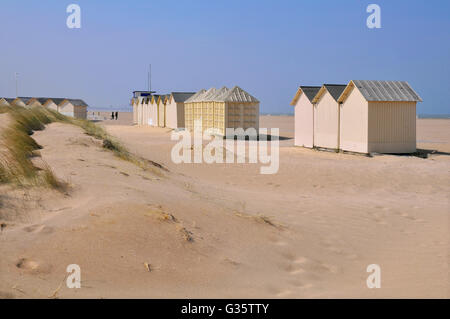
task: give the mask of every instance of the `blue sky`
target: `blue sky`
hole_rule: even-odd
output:
[[[148,63],[152,64],[154,89],[161,93],[173,91],[196,91],[203,88],[239,85],[261,100],[261,112],[278,113],[289,113],[293,111],[289,103],[299,85],[320,85],[324,83],[348,83],[350,79],[407,80],[425,101],[418,106],[418,113],[431,114],[450,113],[450,1],[376,0],[369,1],[351,0],[278,1],[252,0],[152,0],[119,1],[113,0],[2,0],[0,6],[0,96],[13,97],[15,93],[14,72],[19,72],[19,96],[49,96],[82,98],[92,107],[128,106],[132,90],[146,89]],[[382,29],[368,29],[366,8],[369,3],[377,3],[381,8]],[[82,29],[68,29],[66,7],[73,2],[81,6]]]

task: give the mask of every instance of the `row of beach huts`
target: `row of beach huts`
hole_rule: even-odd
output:
[[[156,95],[148,91],[134,91],[131,103],[133,107],[133,117],[134,123],[138,125],[164,127],[175,129],[184,128],[189,130],[193,130],[195,121],[200,121],[203,131],[207,129],[216,129],[217,134],[224,135],[226,128],[252,128],[259,129],[259,102],[254,96],[237,86],[231,89],[224,87],[220,89],[212,88],[208,90],[203,89],[197,92],[175,92],[165,95]]]
[[[79,99],[61,98],[39,97],[19,97],[15,98],[0,98],[0,106],[19,106],[29,108],[36,106],[42,106],[56,111],[64,115],[71,117],[83,119],[87,119],[87,110],[88,106],[83,100]]]
[[[378,81],[352,80],[347,85],[325,84],[321,86],[300,86],[290,105],[295,106],[295,145],[310,148],[328,149],[359,153],[416,153],[416,104],[422,100],[406,81]]]
[[[353,80],[346,84],[325,84],[321,86],[300,86],[290,104],[295,107],[295,145],[310,148],[361,153],[416,153],[416,104],[422,100],[406,81],[377,81]],[[165,95],[157,95],[149,91],[134,91],[131,103],[133,107],[133,119],[135,124],[179,129],[183,128],[192,131],[195,120],[201,121],[203,131],[214,127],[220,135],[225,135],[226,128],[259,129],[259,115],[260,101],[236,85],[232,90],[227,88],[203,90],[196,92],[175,92]]]

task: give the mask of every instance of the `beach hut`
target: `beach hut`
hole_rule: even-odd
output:
[[[153,95],[150,100],[149,103],[149,125],[157,127],[158,125],[158,101],[160,97],[160,95]]]
[[[340,109],[338,99],[346,87],[346,85],[332,84],[324,84],[320,89],[312,101],[314,105],[314,147],[328,149],[339,150],[340,118]]]
[[[144,100],[147,98],[143,96],[140,96],[136,99],[138,100],[137,107],[137,124],[140,126],[142,126],[144,122],[144,120],[143,116],[144,116],[143,112],[143,108]]]
[[[338,99],[341,104],[340,124],[340,139],[341,149],[345,151],[364,153],[411,153],[416,152],[416,104],[423,101],[420,97],[410,86],[406,81],[373,81],[351,80]]]
[[[133,97],[131,100],[130,104],[131,104],[133,111],[133,123],[134,125],[138,124],[137,120],[138,104],[138,99]]]
[[[165,95],[160,95],[157,101],[157,106],[158,110],[157,115],[158,117],[157,126],[161,127],[165,127],[166,125],[166,108],[167,96]]]
[[[301,146],[309,148],[314,148],[314,107],[312,101],[319,91],[321,87],[319,86],[300,86],[297,91],[295,96],[290,105],[295,107],[295,140],[294,144],[297,146]]]
[[[149,124],[149,97],[145,97],[143,100],[143,105],[142,103],[143,111],[143,125],[148,126]]]
[[[63,101],[59,104],[58,105],[58,111],[62,114],[71,117],[82,119],[86,119],[87,117],[87,108],[88,106],[83,100],[79,99],[63,99]]]
[[[15,106],[26,107],[26,103],[28,102],[28,98],[20,98],[18,97],[14,99],[13,100],[10,104]]]
[[[28,108],[29,107],[42,106],[42,104],[39,100],[38,98],[27,98],[25,99],[29,99],[28,100],[26,104]],[[24,98],[20,98],[23,100]]]
[[[0,98],[0,106],[10,106],[10,102],[9,104],[8,99],[4,98]]]
[[[185,128],[185,101],[187,100],[195,94],[195,92],[171,92],[167,100],[166,107],[166,123],[167,127],[175,129],[178,128]]]
[[[133,95],[131,100],[131,104],[133,108],[133,123],[139,125],[147,125],[147,122],[145,113],[148,112],[148,101],[151,97],[154,92],[155,94],[155,91],[133,91]],[[147,104],[145,107],[143,105]]]
[[[186,128],[192,131],[195,120],[201,121],[203,131],[212,128],[218,129],[218,134],[225,135],[227,128],[242,128],[245,130],[249,128],[255,128],[258,132],[259,128],[259,101],[247,92],[237,86],[230,90],[225,87],[219,90],[212,88],[207,91],[203,90],[200,91],[185,102],[186,122]]]
[[[45,107],[46,107],[55,111],[58,111],[58,103],[62,102],[63,99],[57,99],[45,98],[41,98],[47,100],[44,102],[41,101],[41,104]],[[54,101],[55,99],[56,101],[56,102]]]

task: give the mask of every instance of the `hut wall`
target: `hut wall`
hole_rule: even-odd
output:
[[[338,149],[339,145],[338,141],[339,137],[339,107],[337,103],[328,91],[325,93],[314,107],[314,146],[316,147],[334,149]]]
[[[340,149],[347,151],[364,153],[368,153],[368,103],[358,89],[353,88],[350,92],[348,97],[340,107]]]
[[[368,151],[382,153],[411,153],[416,152],[416,102],[368,102]]]

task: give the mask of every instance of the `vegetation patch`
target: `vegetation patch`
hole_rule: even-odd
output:
[[[61,190],[65,190],[67,183],[60,182],[45,162],[43,168],[36,167],[31,160],[34,157],[39,156],[38,150],[42,148],[31,136],[35,131],[44,129],[46,124],[57,121],[58,117],[48,110],[41,107],[36,107],[29,109],[17,106],[11,107],[2,107],[2,111],[8,114],[12,120],[10,125],[1,132],[1,137],[0,150],[1,154],[0,159],[0,183],[13,183],[22,186],[45,186]]]
[[[235,215],[239,217],[253,220],[258,222],[264,224],[277,228],[282,228],[284,227],[280,224],[273,221],[270,217],[263,215],[260,214],[256,215],[251,215],[243,213],[235,212]]]
[[[75,119],[68,117],[48,108],[37,106],[28,108],[15,105],[13,106],[0,106],[0,114],[8,114],[12,120],[10,125],[1,132],[0,151],[0,183],[13,183],[22,186],[45,186],[64,191],[67,189],[67,183],[58,180],[49,166],[45,162],[42,168],[35,166],[31,160],[33,157],[40,156],[38,150],[42,148],[32,137],[35,131],[43,130],[47,124],[54,122],[60,122],[75,125],[83,129],[86,134],[102,141],[103,148],[112,152],[120,159],[130,162],[146,171],[150,171],[157,175],[162,176],[161,170],[168,171],[162,165],[139,157],[131,153],[119,142],[108,134],[104,128],[93,123],[87,120]]]
[[[103,127],[99,126],[94,123],[87,120],[79,119],[71,119],[67,118],[66,120],[75,125],[80,127],[84,130],[86,134],[102,141],[102,147],[114,153],[114,155],[123,160],[130,162],[144,170],[150,171],[159,176],[161,176],[161,170],[168,171],[167,169],[160,164],[153,161],[142,158],[135,155],[130,152],[118,141],[107,133]]]

